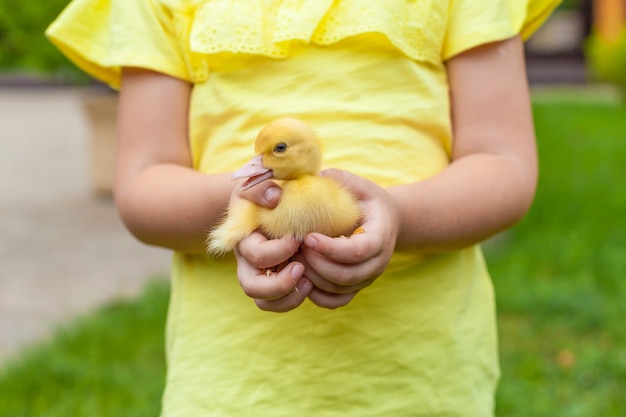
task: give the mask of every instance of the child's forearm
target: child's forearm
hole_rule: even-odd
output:
[[[452,163],[437,175],[418,183],[389,189],[398,204],[401,215],[397,247],[410,246],[430,250],[444,250],[455,249],[479,242],[519,221],[527,211],[534,196],[537,174],[537,160],[530,102],[524,64],[523,45],[519,37],[474,48],[454,57],[446,63],[449,76],[453,135]]]
[[[192,253],[204,252],[207,232],[223,214],[229,200],[232,187],[229,174],[207,175],[198,172],[188,167],[174,164],[156,164],[146,168],[123,182],[116,185],[115,194],[116,205],[123,221],[131,233],[142,242],[175,250]]]
[[[148,70],[135,68],[124,68],[119,100],[118,127],[118,149],[115,185],[115,202],[122,219],[130,231],[140,240],[146,243],[185,252],[203,253],[208,230],[213,227],[222,214],[229,200],[232,187],[228,174],[206,175],[192,169],[192,159],[188,137],[189,107],[192,85],[186,81]]]
[[[442,251],[458,249],[481,241],[513,225],[523,217],[529,208],[534,196],[537,172],[535,164],[525,164],[513,157],[503,155],[486,153],[469,155],[455,161],[445,170],[436,176],[418,183],[390,188],[388,190],[398,204],[401,220],[396,248],[416,247],[425,251]]]

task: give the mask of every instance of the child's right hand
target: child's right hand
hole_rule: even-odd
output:
[[[292,310],[301,305],[309,294],[313,286],[311,282],[303,276],[304,270],[303,263],[289,261],[298,250],[300,244],[294,239],[281,239],[269,240],[260,233],[255,232],[241,241],[234,250],[237,262],[237,276],[244,293],[254,300],[257,306],[262,310],[278,312],[284,312]]]
[[[262,182],[246,190],[241,190],[240,185],[244,182],[242,181],[244,180],[238,181],[232,197],[243,198],[263,207],[270,208],[275,208],[279,202],[282,190],[279,185],[272,181],[268,180]]]
[[[238,244],[234,251],[237,262],[237,274],[239,282],[245,294],[252,298],[260,309],[268,311],[283,312],[293,310],[302,304],[309,294],[313,286],[309,280],[303,277],[304,267],[300,262],[289,262],[299,249],[300,244],[294,239],[281,239],[269,240],[260,233],[254,232]],[[279,202],[281,189],[273,181],[266,181],[245,191],[236,190],[234,196],[238,198],[244,198],[264,207],[271,208],[275,207]]]

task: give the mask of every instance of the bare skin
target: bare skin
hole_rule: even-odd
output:
[[[384,189],[365,179],[344,171],[330,170],[323,172],[348,186],[361,199],[366,233],[355,235],[348,239],[333,239],[314,233],[307,236],[299,252],[297,242],[287,239],[269,241],[256,232],[242,241],[236,251],[239,281],[244,291],[263,310],[286,311],[296,308],[307,298],[321,307],[336,308],[348,304],[358,292],[370,285],[383,272],[395,248],[410,248],[427,252],[449,251],[476,243],[516,223],[528,210],[536,188],[537,164],[534,134],[521,40],[517,37],[470,50],[452,58],[447,64],[451,95],[454,142],[450,165],[436,176],[420,182]],[[278,202],[280,192],[276,185],[268,181],[241,193],[230,181],[228,174],[206,175],[193,171],[187,139],[187,113],[191,86],[183,81],[149,71],[128,68],[124,70],[120,101],[119,129],[120,141],[115,191],[118,209],[129,230],[146,243],[192,253],[203,252],[206,232],[220,218],[233,192],[270,208]],[[267,267],[285,264],[270,280],[262,273]],[[288,262],[295,254],[297,260]]]

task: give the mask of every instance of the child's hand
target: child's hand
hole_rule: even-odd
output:
[[[241,190],[240,184],[244,181],[238,181],[232,198],[243,198],[263,207],[270,208],[275,208],[279,202],[282,190],[275,182],[268,180],[262,182],[246,190]]]
[[[277,312],[285,312],[296,308],[306,299],[312,288],[311,282],[303,277],[304,267],[300,262],[289,262],[293,255],[298,251],[299,243],[293,239],[281,239],[269,240],[259,233],[255,232],[240,242],[235,249],[235,254],[237,261],[237,274],[239,282],[245,294],[252,298],[260,309]]]
[[[303,277],[304,267],[300,262],[289,262],[300,246],[298,242],[293,239],[285,239],[269,240],[259,233],[255,232],[240,242],[235,249],[235,254],[237,261],[237,274],[239,282],[245,294],[252,298],[260,309],[277,312],[284,312],[297,308],[306,298],[312,287],[311,282]],[[234,198],[244,198],[264,207],[273,208],[279,203],[281,190],[279,186],[271,181],[265,181],[243,192],[238,186],[234,193]]]
[[[348,238],[331,238],[318,233],[311,233],[305,238],[301,253],[298,257],[306,266],[305,276],[313,283],[314,287],[309,294],[311,301],[321,307],[335,308],[347,305],[354,297],[358,291],[370,285],[383,273],[394,251],[399,223],[399,213],[396,204],[385,190],[372,182],[347,172],[333,169],[324,171],[323,175],[335,179],[353,192],[359,200],[363,216],[362,227],[365,233],[355,234]]]

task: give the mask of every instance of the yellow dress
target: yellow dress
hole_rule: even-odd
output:
[[[452,142],[445,60],[471,47],[521,34],[526,39],[547,17],[559,0],[408,0],[404,1],[328,0],[74,0],[46,32],[50,39],[80,67],[113,86],[119,86],[121,65],[147,68],[193,82],[189,138],[196,169],[208,173],[232,171],[251,158],[256,133],[270,120],[286,115],[299,117],[314,127],[325,142],[325,166],[343,168],[387,186],[423,180],[447,167]],[[205,257],[175,253],[172,271],[172,294],[167,326],[167,379],[162,415],[169,417],[228,416],[361,416],[492,416],[493,398],[499,374],[493,289],[478,246],[427,258],[415,253],[396,253],[387,271],[369,288],[362,290],[349,306],[331,312],[307,303],[285,315],[259,311],[238,286],[233,258],[218,261]]]

